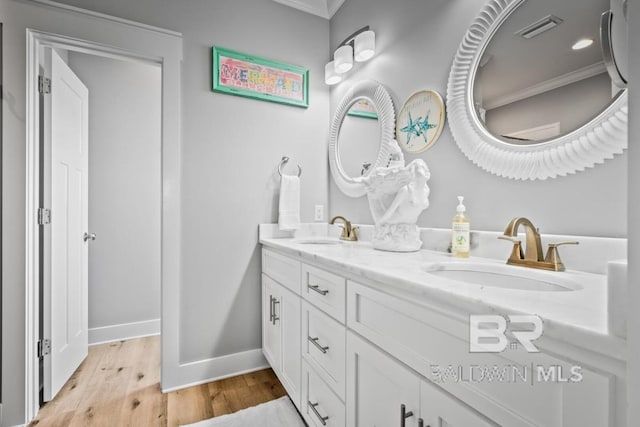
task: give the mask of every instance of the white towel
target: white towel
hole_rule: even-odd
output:
[[[281,178],[281,183],[279,201],[279,228],[282,230],[295,230],[299,228],[300,224],[300,180],[298,176],[290,175],[283,175]]]

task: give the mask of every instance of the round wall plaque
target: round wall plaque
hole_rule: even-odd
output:
[[[424,90],[415,93],[406,100],[398,116],[396,126],[396,139],[401,148],[409,153],[417,153],[425,151],[433,145],[440,135],[444,125],[445,119],[445,105],[441,96],[436,92],[432,90]]]

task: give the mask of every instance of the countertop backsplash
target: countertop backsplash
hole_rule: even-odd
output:
[[[579,245],[564,246],[559,248],[560,256],[567,269],[607,275],[608,262],[627,259],[627,239],[581,236],[542,234],[543,254],[547,251],[548,244],[567,241],[578,241]],[[489,231],[471,231],[471,256],[476,256],[507,261],[512,249],[512,243],[497,238],[503,232]],[[303,223],[297,231],[279,231],[277,224],[260,224],[260,238],[296,238],[329,236],[338,238],[341,231],[340,224],[316,223]],[[450,251],[450,229],[421,228],[422,249],[446,253]],[[373,234],[373,225],[353,224],[358,227],[357,232],[359,241],[370,242]],[[524,250],[525,233],[521,233],[519,236],[523,243]]]

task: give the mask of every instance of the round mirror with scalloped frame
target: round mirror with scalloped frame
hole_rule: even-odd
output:
[[[379,83],[372,80],[365,80],[357,83],[348,89],[339,104],[332,119],[329,138],[329,159],[331,173],[339,189],[349,197],[360,197],[366,194],[366,188],[362,181],[369,172],[380,166],[387,166],[395,145],[394,141],[395,131],[395,111],[391,97],[385,87]],[[379,127],[379,132],[360,132],[361,136],[364,140],[359,142],[367,146],[367,150],[354,150],[350,147],[344,147],[352,141],[352,136],[345,137],[348,129],[343,129],[346,120],[364,120],[363,125]],[[354,105],[360,103],[370,104],[377,116],[377,121],[370,118],[347,117]],[[375,137],[371,138],[372,133]]]

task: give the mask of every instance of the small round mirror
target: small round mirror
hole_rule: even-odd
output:
[[[329,140],[329,158],[332,175],[338,187],[347,195],[351,197],[361,197],[367,192],[362,182],[362,177],[378,166],[385,166],[390,157],[390,148],[395,134],[395,112],[391,98],[385,87],[375,81],[368,80],[357,83],[347,91],[337,108],[332,121]]]

